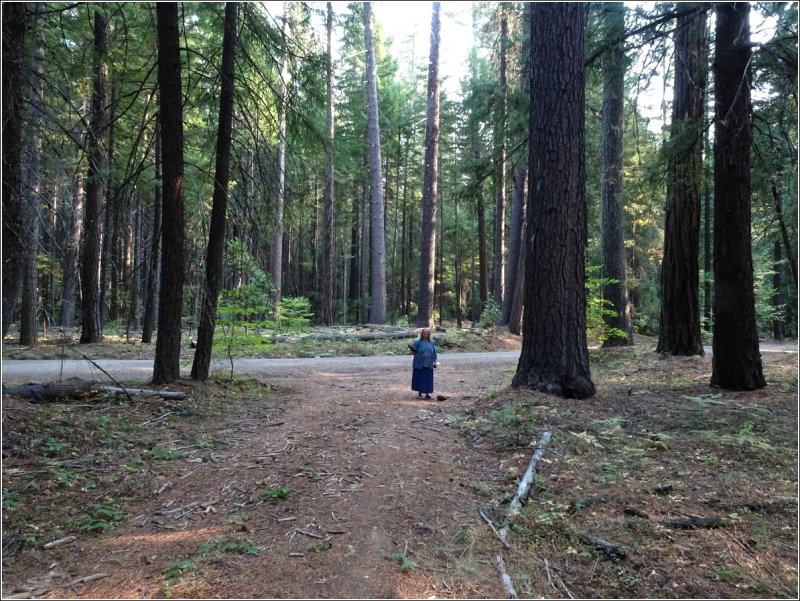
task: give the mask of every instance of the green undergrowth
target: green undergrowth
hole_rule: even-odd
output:
[[[509,388],[497,391],[467,410],[449,416],[448,421],[483,459],[484,471],[461,476],[463,483],[485,499],[482,508],[498,529],[505,524],[511,549],[504,549],[495,534],[482,522],[469,546],[486,554],[502,553],[520,597],[647,598],[796,598],[797,589],[797,400],[795,356],[764,363],[770,387],[754,392],[733,392],[709,388],[710,358],[660,358],[647,349],[592,351],[592,373],[598,392],[595,397],[581,401],[560,399],[532,391]],[[535,477],[528,502],[509,522],[505,510],[544,430],[553,434]]]

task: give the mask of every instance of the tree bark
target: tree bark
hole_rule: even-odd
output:
[[[72,197],[72,218],[70,224],[70,228],[65,245],[64,258],[64,273],[61,312],[59,324],[63,327],[73,327],[75,322],[76,296],[79,282],[78,263],[78,257],[83,221],[84,191],[82,174],[78,171],[74,178]]]
[[[180,44],[177,3],[158,2],[156,7],[158,42],[158,71],[163,159],[163,200],[162,215],[163,233],[162,240],[163,264],[169,269],[162,269],[160,292],[158,329],[154,365],[153,383],[158,384],[172,383],[180,378],[180,346],[181,342],[184,270],[184,196],[183,123]]]
[[[627,283],[622,201],[623,179],[623,139],[624,121],[623,114],[624,82],[626,59],[622,41],[609,47],[603,65],[602,150],[601,167],[602,277],[615,281],[603,285],[603,299],[610,303],[608,307],[615,315],[603,315],[607,327],[623,332],[623,336],[611,335],[603,343],[603,348],[633,345],[631,317]],[[609,2],[603,4],[605,19],[605,38],[607,42],[620,38],[625,32],[625,8],[623,3]]]
[[[289,15],[289,3],[285,2],[283,6],[283,19],[281,27],[281,34],[283,42],[282,48],[283,52],[281,67],[278,98],[279,110],[279,136],[277,150],[277,175],[276,208],[273,240],[271,249],[270,274],[274,288],[274,314],[279,322],[280,318],[280,303],[282,295],[283,281],[284,210],[286,193],[285,182],[285,166],[287,119],[287,83],[289,75],[288,68],[288,55],[286,39]]]
[[[156,119],[155,136],[155,181],[150,255],[145,303],[145,308],[142,327],[142,336],[141,340],[143,344],[150,344],[152,340],[152,333],[155,328],[157,318],[161,273],[161,255],[163,195],[162,159],[161,120],[160,114]]]
[[[751,83],[750,60],[749,3],[716,3],[716,54],[714,62],[715,102],[715,132],[714,165],[715,190],[714,239],[714,309],[712,385],[731,390],[751,390],[765,387],[756,325],[751,242],[751,194],[750,151],[752,134],[750,89]]]
[[[525,306],[522,349],[513,384],[568,398],[586,399],[596,392],[590,376],[586,331],[585,252],[587,233],[585,189],[584,56],[584,30],[585,6],[580,3],[535,3],[532,10],[531,53],[532,60],[529,167],[528,237]]]
[[[41,139],[42,123],[44,50],[42,44],[42,33],[38,25],[38,18],[33,16],[32,29],[35,39],[35,47],[31,54],[31,81],[29,85],[29,109],[31,130],[28,138],[26,168],[24,176],[25,188],[23,235],[24,256],[23,260],[22,297],[20,316],[20,345],[29,346],[36,346],[38,342],[38,312],[39,308],[38,259],[40,225],[42,218],[41,199],[42,195],[40,177],[41,173]],[[41,13],[42,3],[35,3],[33,7],[33,15]]]
[[[325,155],[325,187],[324,192],[322,261],[321,270],[321,321],[323,325],[333,325],[334,272],[333,268],[334,250],[334,156],[333,152],[334,134],[332,36],[333,26],[333,12],[332,3],[328,1],[327,6],[326,28],[327,40],[326,73],[326,123],[327,143]]]
[[[17,298],[19,292],[23,246],[21,236],[22,224],[22,121],[24,106],[24,76],[27,5],[21,2],[11,2],[3,5],[2,18],[2,106],[3,112],[2,145],[2,333],[4,338],[15,317]]]
[[[81,257],[82,318],[81,343],[94,343],[103,341],[100,278],[103,217],[103,204],[105,193],[107,163],[106,146],[106,88],[108,75],[107,50],[108,23],[104,14],[98,9],[94,14],[94,78],[92,100],[92,115],[89,126],[89,162],[86,186],[83,247]]]
[[[421,235],[420,246],[420,265],[418,313],[416,323],[418,327],[433,327],[434,298],[436,235],[438,182],[439,142],[439,120],[440,114],[439,91],[440,2],[433,2],[433,8],[427,90],[427,115],[423,182]]]
[[[366,58],[366,78],[368,122],[369,163],[371,198],[371,287],[371,307],[369,319],[371,323],[382,324],[386,322],[386,278],[385,255],[384,211],[380,131],[378,116],[378,105],[375,56],[372,27],[372,2],[364,2],[364,23]]]
[[[776,315],[783,312],[783,296],[781,291],[782,281],[782,248],[780,242],[775,241],[773,245],[773,299],[772,297],[773,310]],[[773,321],[773,340],[776,342],[784,342],[784,319],[776,317]]]
[[[706,20],[703,4],[696,4],[694,12],[678,17],[675,38],[675,79],[673,109],[670,140],[671,154],[669,161],[668,196],[665,220],[664,249],[661,278],[661,309],[657,352],[674,355],[704,355],[700,323],[699,284],[699,245],[700,211],[703,179],[702,152],[705,105],[705,87],[707,76],[707,51]]]
[[[216,320],[217,306],[223,269],[231,148],[234,93],[234,78],[237,16],[238,2],[226,2],[222,56],[222,64],[220,70],[221,85],[216,153],[216,160],[211,220],[206,260],[206,288],[199,322],[197,343],[191,373],[192,380],[204,381],[208,379]]]
[[[496,147],[495,165],[496,169],[495,178],[495,211],[494,246],[494,271],[493,296],[498,305],[502,310],[505,287],[505,248],[506,182],[507,124],[507,56],[508,34],[508,19],[505,4],[501,3],[498,8],[501,14],[500,51],[499,64],[498,94],[499,106],[494,135]]]

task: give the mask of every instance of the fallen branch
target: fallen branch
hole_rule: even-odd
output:
[[[142,394],[159,396],[166,399],[172,399],[183,400],[187,398],[187,394],[185,392],[177,391],[163,391],[146,389],[126,388],[122,388],[106,386],[102,386],[101,389],[107,392],[123,393],[129,396],[134,395]]]
[[[486,516],[480,508],[478,508],[478,512],[480,516],[489,526],[494,533],[500,540],[506,548],[511,548],[509,544],[495,527],[493,522]]]
[[[501,555],[497,555],[496,560],[500,574],[502,583],[506,591],[508,596],[507,598],[515,599],[519,598],[514,588],[512,580],[506,570],[505,563]]]
[[[62,538],[49,542],[43,545],[43,549],[49,549],[59,545],[72,542],[76,540],[77,536],[67,536]]]
[[[510,516],[519,509],[528,496],[532,485],[534,476],[543,456],[546,446],[552,438],[551,432],[547,431],[542,434],[526,471],[518,487],[517,493],[510,503],[507,512]]]
[[[516,495],[512,500],[507,510],[507,518],[509,521],[519,509],[528,496],[532,485],[534,476],[543,456],[546,446],[552,438],[551,431],[544,431],[538,443],[524,475],[518,487]],[[497,534],[501,541],[508,547],[508,544],[506,536],[508,531],[508,524],[501,528]]]

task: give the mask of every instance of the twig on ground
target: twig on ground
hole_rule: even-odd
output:
[[[502,537],[500,533],[495,527],[491,519],[487,517],[484,513],[481,508],[478,508],[478,512],[480,516],[489,526],[494,533],[496,535],[506,548],[511,548],[508,542]]]

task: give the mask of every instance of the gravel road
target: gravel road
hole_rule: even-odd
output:
[[[146,382],[152,378],[153,360],[95,360],[93,364],[85,360],[2,360],[2,383],[15,384],[31,381],[52,381],[75,377],[101,380],[105,378],[103,370],[118,380]],[[395,371],[410,367],[410,356],[404,355],[388,356],[285,359],[234,359],[234,373],[238,375],[253,374],[271,378],[302,378],[312,371],[341,374],[367,370],[371,373]],[[461,353],[439,354],[441,366],[457,365],[461,368],[479,368],[485,365],[502,365],[515,366],[519,357],[519,351],[507,352]],[[760,347],[761,352],[783,352],[798,353],[797,343],[776,344],[763,342]],[[219,370],[227,374],[230,370],[230,362],[226,360],[212,361],[212,372]],[[182,376],[188,378],[192,367],[187,362],[181,369]],[[708,355],[713,351],[708,345],[705,349]]]
[[[96,360],[91,363],[85,360],[3,360],[2,365],[2,381],[7,384],[34,381],[51,381],[75,377],[101,380],[105,378],[103,370],[118,380],[148,381],[152,378],[153,360]],[[396,356],[284,359],[234,359],[234,374],[256,374],[271,378],[298,378],[312,371],[322,371],[339,374],[367,370],[371,373],[391,371],[410,367],[411,356]],[[520,352],[496,352],[492,353],[465,353],[439,354],[439,360],[443,367],[456,363],[461,367],[504,364],[515,366]],[[229,373],[230,361],[212,361],[212,372],[218,370]],[[182,376],[189,378],[192,365],[187,364],[181,367]]]

